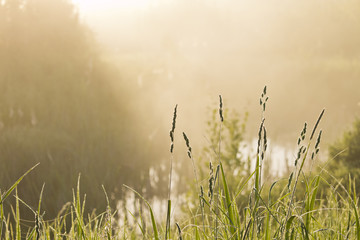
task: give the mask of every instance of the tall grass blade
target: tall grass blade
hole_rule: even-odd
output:
[[[43,193],[45,185],[45,183],[44,183],[41,190],[39,200],[37,213],[36,211],[35,216],[35,224],[36,236],[36,240],[40,240],[40,235],[41,235],[40,231],[40,227],[41,215],[40,216],[41,212],[41,206]]]
[[[232,204],[232,200],[230,196],[229,189],[226,180],[225,174],[223,168],[222,163],[220,163],[220,168],[221,170],[223,187],[225,195],[226,206],[228,213],[228,217],[230,221],[230,231],[232,236],[235,236],[235,239],[237,239],[235,224],[236,222],[235,216],[233,210]]]
[[[112,216],[110,204],[109,198],[108,196],[104,185],[102,185],[102,188],[104,192],[107,204],[106,211],[106,223],[105,230],[109,239],[113,238],[112,237]]]
[[[0,239],[3,235],[3,231],[4,217],[4,210],[2,202],[0,205]],[[0,188],[0,198],[2,195],[1,189]]]
[[[321,119],[322,118],[325,111],[325,109],[323,109],[318,118],[316,123],[314,127],[311,135],[310,139],[311,141],[313,137],[316,130]]]
[[[27,171],[12,185],[1,197],[0,202],[0,204],[1,206],[6,199],[16,187],[22,180],[26,175],[39,165],[41,163],[38,163],[35,165]]]
[[[154,233],[154,236],[155,240],[159,240],[158,229],[157,231],[157,226],[153,212],[153,211],[149,202],[138,193],[137,191],[130,187],[126,185],[122,185],[127,188],[133,192],[145,202],[148,207],[150,212],[152,225]]]
[[[355,188],[355,183],[354,185],[354,190],[353,197],[353,201],[351,201],[355,216],[356,228],[356,239],[359,240],[360,240],[360,227],[359,216],[357,206],[357,198]]]
[[[167,206],[167,211],[166,226],[165,236],[165,240],[166,240],[168,236],[169,239],[171,239],[170,230],[170,226],[171,210],[171,201],[169,198]]]
[[[144,238],[146,237],[146,232],[142,226],[141,223],[137,222],[135,223],[138,225],[141,232]],[[136,217],[135,216],[132,212],[128,210],[128,211],[135,221],[136,221]]]
[[[86,194],[83,202],[83,206],[81,206],[80,189],[80,179],[81,175],[79,173],[77,184],[76,196],[73,192],[73,205],[77,222],[77,233],[78,239],[87,239],[85,234],[85,230],[83,218],[83,215],[85,203]]]
[[[199,231],[197,226],[195,226],[195,238],[196,240],[200,240],[200,236]]]
[[[19,200],[18,196],[17,187],[15,189],[16,205],[15,216],[16,232],[16,240],[21,240],[21,232],[20,219],[20,215]]]
[[[274,219],[278,222],[277,218],[272,214],[270,209],[265,205],[268,211],[266,217],[265,234],[265,240],[270,240],[271,238],[271,219],[270,215],[274,217]],[[269,191],[268,200],[268,205],[271,206],[271,192],[273,188],[277,183],[277,181],[275,181],[271,186]]]
[[[172,176],[173,164],[173,160],[174,140],[174,133],[176,125],[177,111],[177,107],[178,105],[176,104],[173,115],[172,127],[170,131],[170,138],[171,142],[170,151],[171,156],[170,159],[169,180],[168,193],[168,203],[167,214],[166,225],[165,236],[165,240],[166,240],[168,235],[170,239],[170,225],[171,205],[171,192]]]
[[[293,215],[294,216],[292,216],[288,219],[286,223],[285,236],[285,240],[289,240],[290,239],[290,235],[289,237],[291,227],[293,220],[297,217]]]
[[[179,239],[180,240],[184,239],[182,237],[182,232],[180,227],[178,223],[175,223],[177,227],[179,236],[178,240]]]
[[[308,199],[306,203],[305,211],[307,212],[305,222],[305,226],[308,232],[310,232],[310,225],[312,214],[312,212],[314,208],[316,197],[319,187],[320,177],[318,174],[313,181],[314,184],[311,184],[313,190],[308,189],[308,193],[310,194],[310,193],[312,194],[308,196]]]
[[[242,239],[245,240],[247,236],[249,233],[250,227],[252,223],[252,219],[250,219],[246,227],[245,232]]]

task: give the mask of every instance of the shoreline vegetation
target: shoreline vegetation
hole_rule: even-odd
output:
[[[260,97],[261,119],[258,135],[258,141],[254,167],[249,174],[236,183],[231,180],[231,173],[222,154],[224,141],[226,137],[223,133],[225,121],[222,97],[219,95],[217,146],[211,149],[215,157],[209,164],[207,180],[199,179],[199,170],[191,146],[191,139],[183,132],[183,136],[187,150],[187,154],[191,162],[195,181],[187,197],[189,201],[188,211],[178,220],[173,216],[172,193],[173,167],[176,131],[177,104],[174,110],[170,139],[169,181],[166,219],[159,219],[150,202],[131,186],[124,185],[124,188],[134,193],[141,202],[142,210],[136,213],[129,212],[133,219],[118,219],[116,206],[111,206],[107,192],[103,186],[107,206],[101,214],[92,213],[84,215],[86,196],[80,192],[80,176],[79,176],[76,190],[73,190],[73,200],[64,206],[55,219],[44,220],[45,209],[41,207],[44,184],[36,208],[28,205],[17,195],[17,186],[26,180],[26,175],[40,165],[37,164],[20,177],[9,189],[1,191],[0,211],[1,215],[0,232],[1,239],[147,239],[266,239],[360,239],[360,224],[357,192],[355,179],[349,175],[347,182],[334,176],[328,169],[329,162],[314,163],[318,161],[322,132],[320,126],[325,110],[322,110],[313,127],[305,123],[297,141],[298,151],[290,171],[276,181],[270,182],[264,177],[264,164],[267,160],[268,140],[266,128],[266,107],[268,98],[266,86]],[[30,221],[22,219],[19,205],[24,205],[33,212],[34,219]],[[13,195],[16,200],[9,213],[4,211],[4,204]],[[342,150],[333,155],[334,159],[346,150]]]

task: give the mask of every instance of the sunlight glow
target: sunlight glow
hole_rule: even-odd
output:
[[[125,11],[135,11],[144,9],[150,6],[150,4],[154,2],[153,0],[72,0],[72,1],[80,10],[81,11],[96,11],[94,10],[101,11],[105,11],[109,9],[115,9],[113,8],[119,9]]]
[[[150,4],[150,0],[121,0],[119,1],[118,2],[118,6],[123,8],[130,9],[142,8],[146,7]]]

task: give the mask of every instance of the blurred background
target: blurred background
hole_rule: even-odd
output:
[[[186,132],[199,159],[203,148],[210,145],[212,123],[216,122],[211,110],[218,108],[218,94],[222,95],[230,116],[241,120],[234,127],[243,126],[236,141],[249,144],[256,138],[261,118],[259,98],[263,88],[267,84],[269,99],[265,115],[268,135],[274,148],[283,155],[292,151],[305,121],[313,125],[322,109],[327,109],[322,124],[324,150],[348,129],[360,112],[360,0],[305,0],[301,1],[259,0],[0,0],[0,190],[6,189],[24,172],[37,163],[41,163],[19,187],[19,196],[31,206],[36,206],[43,182],[45,183],[44,200],[47,218],[55,216],[66,202],[70,200],[80,171],[82,192],[87,193],[87,204],[91,209],[95,207],[103,211],[106,203],[101,187],[103,183],[113,202],[126,198],[122,188],[123,183],[132,186],[149,199],[153,197],[162,198],[167,196],[170,139],[169,134],[174,106],[178,103],[178,115],[175,138],[175,181],[192,176],[191,165],[180,133]],[[188,187],[184,184],[175,187],[178,193],[186,191]],[[275,158],[275,168],[281,165]]]

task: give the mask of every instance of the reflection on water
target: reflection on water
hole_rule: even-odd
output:
[[[271,176],[263,176],[267,179],[279,178],[284,174],[293,170],[294,162],[296,158],[296,154],[297,150],[296,145],[292,148],[287,145],[279,144],[268,138],[268,144],[269,146],[263,163],[266,168],[271,164],[270,170]],[[136,224],[133,215],[138,216],[140,213],[145,219],[149,218],[148,210],[143,201],[137,197],[135,193],[131,192],[130,190],[126,190],[126,196],[125,200],[120,200],[117,205],[119,221],[119,226],[123,227],[126,220],[130,224],[127,226],[135,226]],[[186,202],[186,193],[178,194],[176,187],[179,183],[179,178],[178,173],[173,172],[173,182],[174,187],[172,190],[172,219],[182,215],[180,205],[192,204]],[[255,140],[242,142],[239,148],[239,154],[244,161],[249,157],[251,160],[251,169],[255,170],[257,144],[258,140],[254,139]],[[152,207],[154,213],[157,219],[165,220],[167,211],[167,199],[152,197],[154,198],[148,199]],[[156,184],[159,178],[153,168],[150,169],[151,183],[152,185]],[[235,175],[244,173],[234,172]]]

